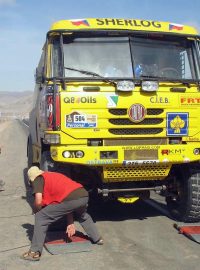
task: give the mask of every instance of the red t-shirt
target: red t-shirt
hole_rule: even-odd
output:
[[[82,188],[84,187],[81,184],[76,182],[62,174],[53,172],[45,172],[41,175],[44,179],[44,186],[42,204],[44,206],[51,204],[54,204],[59,203],[71,193],[77,189]]]

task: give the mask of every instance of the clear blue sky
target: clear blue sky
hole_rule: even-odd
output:
[[[98,17],[105,18],[105,17],[142,19],[162,21],[168,21],[180,24],[188,24],[197,27],[200,31],[200,0],[81,0],[0,0],[0,87],[0,91],[25,91],[34,89],[34,71],[40,56],[46,33],[53,22],[62,19],[74,19]]]

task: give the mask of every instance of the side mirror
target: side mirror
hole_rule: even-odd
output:
[[[36,67],[35,76],[35,80],[37,84],[40,84],[44,82],[43,69],[42,67],[42,71],[37,68]]]

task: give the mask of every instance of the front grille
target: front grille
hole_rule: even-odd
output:
[[[114,115],[126,115],[127,113],[127,109],[109,109],[109,113],[110,113]]]
[[[110,124],[120,127],[118,129],[112,128],[108,129],[109,133],[116,135],[153,135],[161,133],[163,130],[163,128],[156,127],[154,128],[142,127],[144,128],[135,128],[141,126],[139,127],[150,125],[155,126],[160,124],[163,123],[164,119],[165,118],[161,118],[162,116],[152,118],[148,118],[148,115],[153,116],[153,115],[157,116],[163,113],[165,109],[149,108],[151,109],[147,109],[147,113],[145,118],[143,121],[136,123],[137,122],[133,122],[128,118],[111,118],[108,120]],[[128,116],[127,113],[127,109],[121,108],[122,109],[115,108],[111,108],[113,109],[109,109],[109,113],[113,115],[124,116]],[[133,128],[125,128],[126,124],[128,126],[132,126]]]
[[[103,169],[104,182],[118,182],[131,181],[152,180],[161,180],[165,178],[169,173],[169,171],[171,167],[171,165],[167,164],[157,164],[152,165],[145,165],[129,167],[121,167],[119,166],[115,167],[111,167],[105,166]]]
[[[109,109],[109,113],[115,115],[127,115],[127,109],[120,109],[116,108],[114,109]],[[159,115],[163,113],[165,111],[162,109],[157,109],[153,108],[155,109],[147,109],[147,115]]]
[[[118,125],[138,125],[136,126],[141,125],[154,125],[159,124],[163,122],[163,119],[159,118],[151,118],[145,119],[141,122],[137,123],[132,122],[131,120],[127,119],[123,118],[125,119],[109,119],[109,121],[111,124]]]
[[[158,115],[163,113],[165,111],[162,109],[147,109],[147,115]]]
[[[114,115],[123,116],[127,116],[127,118],[111,118],[108,120],[110,124],[117,126],[118,126],[118,129],[112,128],[111,127],[108,131],[112,134],[117,135],[152,135],[161,133],[163,130],[163,128],[156,127],[154,128],[146,128],[140,126],[150,125],[155,126],[160,124],[163,123],[164,119],[159,116],[159,118],[148,118],[148,115],[153,116],[153,115],[157,116],[163,113],[165,109],[154,109],[156,108],[151,109],[147,109],[147,113],[145,118],[143,121],[136,123],[132,122],[128,117],[127,113],[127,109],[120,109],[114,108],[116,109],[110,109],[108,110],[110,114]],[[133,126],[142,127],[140,128],[126,128],[121,126]]]
[[[162,132],[164,130],[161,128],[143,128],[139,129],[133,128],[134,129],[127,128],[123,128],[125,129],[109,129],[108,131],[113,134],[116,135],[147,135],[158,134]]]

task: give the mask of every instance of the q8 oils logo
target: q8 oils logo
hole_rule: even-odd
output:
[[[95,103],[97,102],[95,97],[91,96],[84,96],[80,97],[65,97],[64,100],[65,103],[75,104],[76,102],[76,104],[83,103]]]

